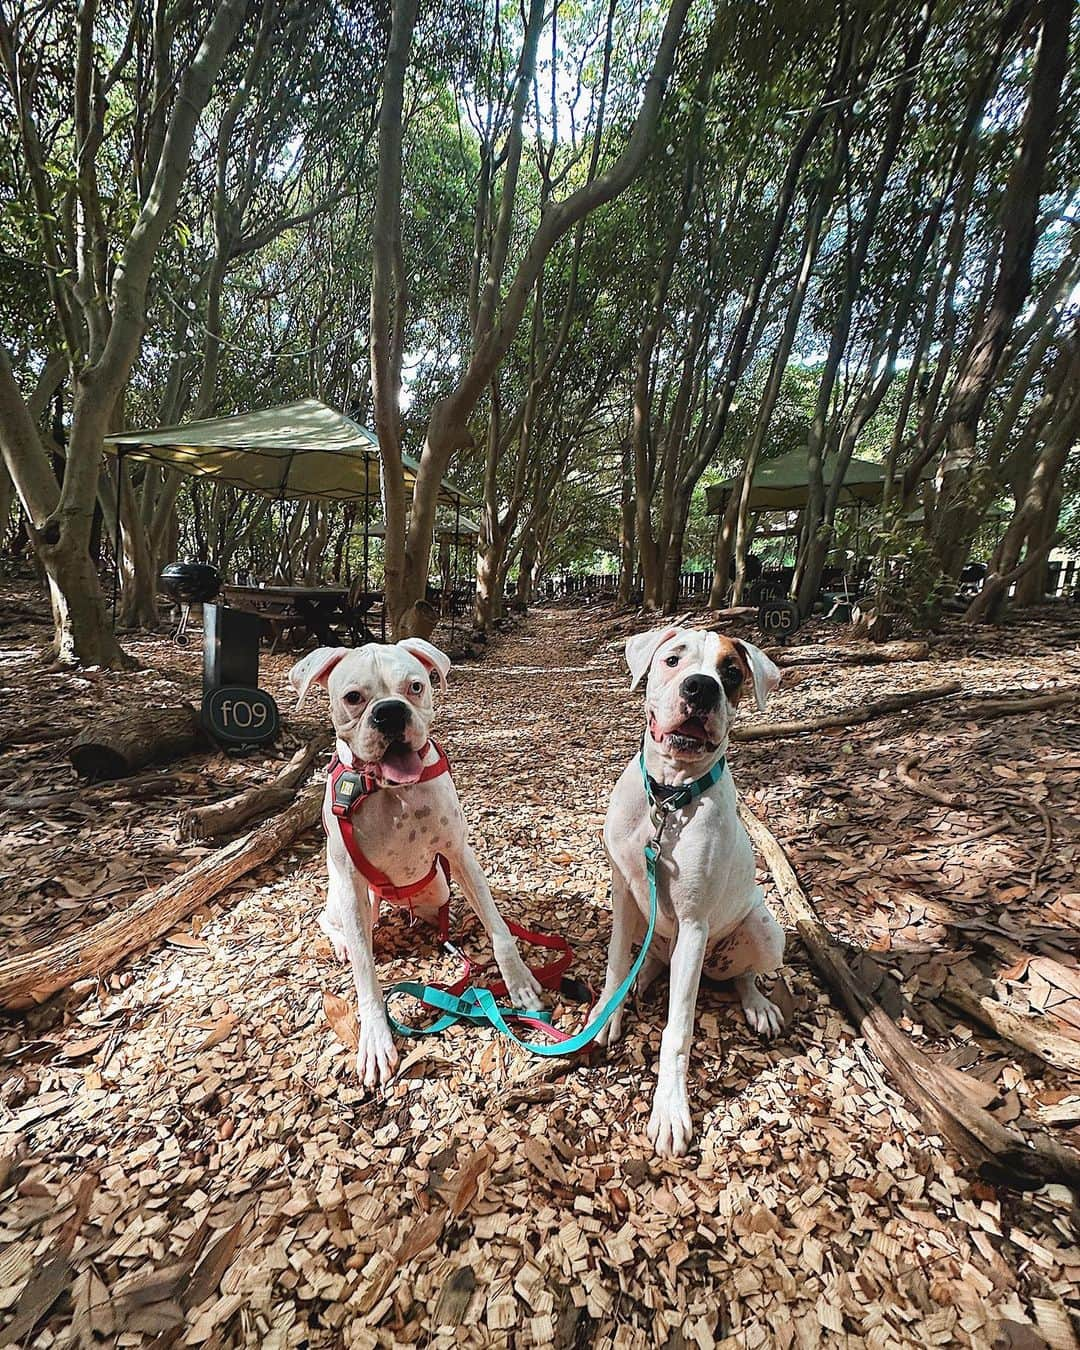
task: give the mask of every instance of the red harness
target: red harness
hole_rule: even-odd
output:
[[[382,786],[378,780],[345,766],[335,752],[329,767],[329,790],[332,813],[337,820],[344,845],[354,865],[367,882],[375,901],[374,923],[378,922],[379,902],[384,901],[407,908],[414,918],[413,898],[427,888],[441,869],[449,885],[451,878],[449,862],[438,853],[428,872],[421,879],[398,886],[366,857],[356,839],[352,821],[352,814]],[[506,923],[513,936],[558,955],[549,964],[529,967],[543,988],[556,991],[567,985],[571,997],[589,1000],[592,992],[586,987],[564,978],[572,958],[571,948],[564,938],[527,929],[511,920]],[[438,987],[451,994],[461,994],[474,983],[474,967],[468,958],[449,943],[450,902],[448,897],[437,913],[438,938],[462,959],[465,972],[452,984]],[[419,753],[423,756],[431,745],[437,750],[437,761],[424,767],[417,782],[427,782],[450,771],[449,761],[441,747],[432,739]],[[546,1023],[528,1018],[519,1018],[554,1039],[565,1039],[567,1035]],[[508,992],[500,979],[487,986],[497,998]]]
[[[332,814],[337,818],[343,842],[354,865],[368,883],[375,900],[374,922],[378,923],[378,906],[382,900],[407,908],[413,916],[413,898],[427,888],[435,878],[440,868],[449,884],[451,874],[448,862],[442,855],[437,855],[428,872],[421,879],[402,885],[397,885],[367,858],[356,839],[351,818],[354,812],[381,787],[378,780],[346,767],[335,752],[329,767],[329,788]],[[443,750],[432,740],[419,751],[422,757],[433,744],[438,756],[434,763],[424,766],[418,781],[425,782],[449,772],[449,762]],[[437,926],[440,940],[446,942],[449,936],[449,898],[439,909]]]

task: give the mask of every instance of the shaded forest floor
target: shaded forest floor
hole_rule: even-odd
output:
[[[655,1160],[644,1137],[667,986],[650,991],[615,1052],[570,1066],[531,1061],[491,1035],[463,1029],[403,1048],[403,1069],[385,1092],[365,1095],[324,1013],[324,992],[353,998],[349,979],[315,928],[326,885],[319,838],[314,836],[175,930],[158,948],[0,1028],[0,1311],[30,1345],[681,1345],[1068,1346],[1080,1300],[1080,1263],[1061,1190],[1024,1198],[991,1189],[926,1131],[832,1001],[794,938],[775,994],[794,1014],[787,1034],[768,1048],[756,1042],[723,989],[702,989],[691,1071],[697,1145],[685,1161]],[[735,782],[788,849],[816,905],[893,1012],[924,1047],[964,1070],[1000,1118],[1080,1145],[1080,1085],[967,1022],[942,997],[951,970],[995,979],[998,994],[1080,1037],[1079,722],[1072,708],[980,724],[939,702],[866,725],[732,747]],[[628,692],[621,643],[643,620],[597,607],[538,610],[493,643],[481,662],[457,668],[435,726],[450,755],[474,842],[505,913],[571,938],[578,977],[600,984],[610,922],[600,831],[609,790],[640,736],[641,698]],[[137,673],[44,674],[33,656],[46,637],[26,591],[0,589],[0,935],[5,953],[32,948],[100,918],[208,851],[177,841],[178,809],[273,773],[266,761],[197,756],[160,770],[169,788],[76,787],[63,747],[88,713],[198,698],[200,652],[145,637],[126,644],[146,667]],[[797,671],[760,718],[786,721],[957,677],[973,695],[1078,685],[1077,621],[1065,611],[1041,623],[943,635],[929,661],[877,667],[816,666]],[[375,942],[382,981],[457,973],[427,932],[386,915]],[[286,750],[329,725],[324,699],[287,718]],[[916,753],[915,774],[964,805],[940,806],[900,782],[896,765]],[[285,656],[264,659],[264,683],[287,709]],[[842,631],[816,625],[799,643],[843,642]]]

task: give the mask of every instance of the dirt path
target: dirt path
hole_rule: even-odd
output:
[[[651,993],[614,1056],[562,1067],[533,1062],[491,1035],[462,1029],[405,1047],[403,1070],[385,1093],[365,1097],[323,1011],[323,992],[351,998],[349,982],[315,929],[326,879],[314,840],[271,877],[200,916],[34,1038],[14,1028],[5,1042],[0,1309],[40,1322],[38,1345],[142,1344],[303,1346],[623,1346],[1070,1345],[1060,1325],[1080,1274],[1059,1199],[1006,1209],[924,1133],[792,948],[780,990],[795,1012],[791,1032],[767,1049],[756,1042],[722,992],[703,990],[691,1072],[698,1149],[681,1163],[654,1160],[644,1135],[667,988]],[[456,670],[439,721],[479,853],[505,911],[571,938],[582,978],[600,978],[610,921],[599,831],[610,785],[636,743],[640,715],[609,627],[571,611],[542,611],[493,645],[483,662]],[[743,748],[732,757],[739,786],[775,806],[820,802],[821,740],[786,754]],[[454,973],[426,935],[390,915],[376,938],[382,980]],[[815,697],[804,688],[785,711]]]

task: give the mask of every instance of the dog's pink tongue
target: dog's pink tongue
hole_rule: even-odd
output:
[[[418,752],[403,744],[391,746],[386,752],[381,762],[382,777],[386,782],[406,784],[417,782],[421,776],[423,766],[421,757]]]

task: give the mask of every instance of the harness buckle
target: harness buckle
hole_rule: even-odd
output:
[[[346,770],[339,775],[333,789],[332,812],[337,817],[347,816],[364,794],[367,781],[364,776],[352,770]]]

